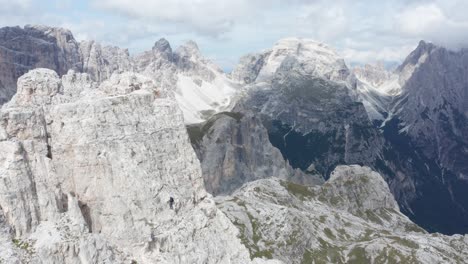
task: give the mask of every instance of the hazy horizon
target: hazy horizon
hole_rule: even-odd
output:
[[[133,54],[150,49],[156,40],[165,37],[174,48],[188,40],[195,40],[204,54],[225,70],[229,71],[243,55],[263,50],[271,47],[280,39],[287,37],[310,38],[328,44],[344,57],[348,65],[353,65],[381,61],[391,65],[402,61],[417,45],[420,40],[425,40],[451,48],[465,47],[468,40],[468,2],[460,0],[443,1],[439,0],[428,1],[420,0],[395,0],[382,3],[369,0],[354,1],[348,0],[339,0],[332,4],[323,0],[292,0],[286,4],[279,0],[232,1],[224,0],[200,0],[190,4],[185,1],[102,0],[70,1],[48,0],[44,1],[22,0],[12,1],[0,0],[0,26],[23,26],[27,24],[40,24],[67,28],[71,30],[77,40],[95,40],[108,45],[113,45],[128,49]]]

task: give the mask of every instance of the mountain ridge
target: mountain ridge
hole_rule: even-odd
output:
[[[13,82],[18,74],[17,93],[0,109],[0,170],[4,181],[0,186],[0,259],[10,262],[74,263],[85,260],[92,263],[122,263],[134,261],[145,263],[296,263],[317,261],[330,262],[415,262],[450,261],[462,263],[468,246],[467,236],[428,234],[413,222],[432,232],[464,233],[467,218],[464,189],[466,182],[466,142],[468,80],[463,73],[468,67],[467,53],[451,51],[423,42],[393,74],[379,68],[350,69],[332,48],[312,40],[293,38],[281,40],[270,49],[244,57],[230,75],[202,56],[196,43],[189,42],[174,50],[166,39],[157,40],[149,51],[133,56],[127,50],[92,42],[76,42],[70,31],[37,26],[0,29],[0,47],[16,33],[26,42],[8,42],[16,51],[0,49],[0,58],[8,58],[0,74],[1,83]],[[14,91],[3,86],[0,93],[8,97]],[[10,68],[17,57],[23,64],[18,68]],[[322,219],[328,211],[343,215]],[[169,209],[170,196],[175,200],[174,210]],[[298,220],[301,216],[311,219],[308,223]],[[353,224],[346,227],[343,217]]]

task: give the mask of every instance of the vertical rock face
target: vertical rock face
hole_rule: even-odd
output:
[[[32,71],[20,78],[17,95],[1,109],[0,144],[0,166],[2,181],[0,195],[0,207],[5,217],[1,224],[11,227],[13,238],[21,245],[29,245],[17,257],[23,260],[30,259],[35,263],[112,263],[129,262],[133,259],[140,263],[248,263],[250,259],[246,250],[235,236],[237,231],[223,214],[219,212],[203,187],[200,165],[189,142],[181,113],[174,100],[160,97],[153,80],[133,73],[116,75],[96,88],[86,75],[70,72],[61,79],[52,70],[41,69]],[[85,84],[79,93],[70,93],[77,83]],[[168,209],[169,196],[175,198],[175,210]]]
[[[466,163],[468,159],[468,108],[466,102],[468,98],[468,53],[464,50],[454,52],[422,41],[416,50],[412,52],[398,70],[402,90],[401,95],[394,98],[390,112],[390,116],[383,126],[384,134],[393,147],[389,151],[397,154],[386,155],[387,160],[400,165],[396,172],[406,178],[405,181],[410,183],[416,191],[404,208],[415,220],[428,229],[448,233],[468,233],[468,197],[465,191],[468,186],[468,167]]]
[[[134,70],[133,61],[129,54],[128,50],[125,50],[118,47],[104,46],[94,41],[84,41],[80,43],[81,61],[83,65],[82,67],[83,71],[89,74],[94,81],[101,82],[110,78],[113,73],[120,73]]]
[[[189,126],[188,131],[195,149],[201,162],[205,186],[208,192],[215,195],[231,193],[247,182],[270,177],[276,177],[306,184],[317,184],[322,182],[320,175],[307,175],[300,170],[294,170],[282,156],[280,151],[271,145],[267,131],[259,117],[251,113],[220,113],[200,125]]]
[[[458,179],[468,179],[468,167],[463,159],[466,155],[466,150],[468,146],[468,91],[468,51],[454,52],[422,42],[418,48],[400,68],[401,73],[413,70],[413,72],[403,85],[403,95],[401,111],[397,116],[405,123],[409,135],[416,140],[417,147],[424,148],[424,153],[431,159],[437,160],[445,167],[456,172]],[[418,62],[413,62],[419,54]]]
[[[358,79],[357,92],[366,107],[369,116],[382,130],[385,142],[381,156],[373,167],[385,175],[394,194],[398,200],[403,211],[419,224],[428,230],[449,233],[466,233],[468,229],[468,197],[464,191],[468,186],[466,161],[468,157],[468,119],[466,102],[468,94],[468,58],[466,50],[452,51],[421,41],[419,45],[385,82],[378,81],[383,75],[366,67],[355,72]]]
[[[0,105],[9,100],[16,93],[16,82],[19,77],[30,70],[39,67],[52,69],[60,75],[64,74],[70,69],[81,70],[80,59],[79,45],[75,40],[71,32],[65,29],[42,26],[25,26],[24,28],[16,27],[6,27],[0,29]]]

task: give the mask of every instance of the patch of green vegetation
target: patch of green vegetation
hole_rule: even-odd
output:
[[[135,260],[133,260],[132,259],[131,264],[137,264],[139,263]]]
[[[356,247],[352,249],[348,255],[349,260],[348,261],[347,263],[350,264],[356,264],[371,263],[371,259],[367,256],[365,249],[360,247]]]
[[[20,247],[21,241],[17,239],[13,239],[12,242],[18,247]]]
[[[28,253],[32,253],[32,250],[29,244],[29,243],[21,241],[22,240],[16,239],[12,239],[13,244],[17,247],[28,252]]]
[[[364,235],[361,237],[359,239],[360,242],[363,242],[372,240],[372,236],[374,233],[374,231],[370,229],[366,229]]]
[[[299,232],[298,230],[294,230],[289,237],[286,242],[286,245],[289,246],[296,246],[296,245],[299,240],[298,238]]]
[[[246,204],[245,201],[242,200],[237,197],[235,197],[232,199],[228,201],[234,202],[240,206],[246,208]]]
[[[384,248],[383,250],[379,252],[379,253],[374,260],[375,264],[382,264],[387,263],[388,256],[387,255],[387,248]]]
[[[405,225],[405,231],[408,232],[427,233],[426,232],[426,231],[420,227],[415,224],[411,223]]]
[[[394,240],[394,243],[413,249],[419,249],[419,245],[415,242],[404,238],[393,236],[392,237],[388,237]]]
[[[313,258],[313,254],[310,250],[306,249],[303,254],[303,255],[302,259],[301,264],[312,264],[315,259]],[[320,262],[316,262],[314,263],[318,263]]]
[[[383,225],[383,221],[380,219],[379,215],[370,210],[366,210],[365,213],[366,219],[367,219],[373,222],[378,224]]]
[[[345,229],[338,229],[338,231],[337,229],[338,233],[342,239],[349,240],[351,237],[346,231]]]
[[[304,199],[308,197],[313,197],[315,194],[306,186],[301,185],[290,182],[281,181],[281,185],[286,188],[289,193],[297,197],[302,200],[306,200]]]
[[[241,240],[242,244],[243,244],[251,251],[249,244],[249,240],[246,236],[246,226],[242,223],[240,222],[236,219],[233,223],[239,230],[239,237]]]
[[[370,182],[368,181],[370,181],[368,176],[366,175],[362,176],[360,178],[361,183],[366,184]]]
[[[331,205],[335,206],[342,202],[344,200],[341,197],[337,196],[333,196],[330,200]]]
[[[392,233],[386,230],[382,230],[379,232],[383,235],[390,236],[391,234]]]
[[[460,264],[462,263],[466,263],[466,260],[461,257],[460,256],[453,253],[451,253],[443,249],[436,246],[437,247],[434,247],[437,251],[441,253],[443,258],[448,262],[451,261],[454,263]],[[453,247],[458,248],[452,244],[452,242],[449,244]],[[452,260],[448,259],[448,257],[452,258]]]
[[[325,203],[327,202],[327,200],[324,194],[322,193],[317,197],[319,198],[317,198],[320,202]]]
[[[331,229],[327,228],[326,228],[323,230],[325,235],[330,239],[335,240],[336,238],[336,237],[332,231]]]
[[[269,250],[258,251],[254,253],[251,257],[252,259],[256,258],[260,258],[273,259],[274,250],[273,249],[269,249]]]
[[[257,220],[248,212],[247,211],[247,215],[251,223],[253,235],[252,237],[254,244],[258,245],[258,242],[261,238],[259,231],[259,226]]]
[[[348,179],[346,181],[345,179],[344,185],[347,187],[349,187],[355,184],[355,181]]]
[[[331,245],[321,238],[319,236],[318,240],[321,245],[320,249],[310,250],[306,250],[303,254],[301,264],[309,264],[316,263],[314,264],[323,263],[333,263],[342,264],[344,263],[344,259],[341,253],[343,250],[343,248]]]
[[[327,218],[327,216],[326,215],[322,215],[319,217],[319,221],[322,223],[326,223],[325,222]]]
[[[391,213],[386,209],[382,209],[378,211],[378,214],[379,216],[387,221],[391,221],[392,217]]]
[[[270,248],[270,249],[261,250],[258,246],[260,240],[262,240],[261,234],[259,230],[259,224],[257,220],[253,216],[253,215],[247,212],[248,217],[252,227],[252,242],[247,236],[247,228],[245,224],[241,223],[236,219],[233,223],[240,231],[239,237],[241,240],[242,244],[244,244],[249,251],[251,259],[258,258],[264,258],[271,259],[273,258],[274,250]],[[265,241],[265,245],[269,247],[276,243],[273,241]],[[237,203],[242,200],[237,199]]]
[[[377,264],[408,264],[419,263],[413,252],[410,256],[405,256],[400,252],[393,248],[384,248],[384,250],[380,252],[378,256],[374,259],[374,263]]]

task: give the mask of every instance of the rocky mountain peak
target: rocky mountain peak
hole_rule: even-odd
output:
[[[375,87],[379,87],[380,86],[386,82],[391,78],[391,73],[385,69],[385,65],[381,62],[378,62],[374,64],[366,64],[362,66],[358,66],[353,68],[353,72],[358,79],[362,81],[368,82],[371,85]]]
[[[435,45],[429,42],[421,40],[418,45],[416,49],[412,52],[410,54],[401,65],[397,68],[396,72],[400,74],[400,78],[399,82],[401,86],[404,86],[405,82],[410,78],[413,73],[421,64],[425,62],[428,57],[430,53],[439,48]]]
[[[305,74],[310,76],[319,77],[335,81],[344,81],[350,73],[344,61],[333,49],[322,43],[310,39],[292,38],[280,39],[271,49],[265,51],[258,55],[251,55],[242,59],[240,63],[234,70],[232,75],[238,80],[252,82],[253,79],[258,82],[270,81],[285,60],[288,63],[293,60],[299,62],[295,64],[301,67],[301,71]]]
[[[164,38],[162,38],[155,42],[155,43],[152,49],[154,51],[152,52],[157,52],[168,55],[172,55],[172,49],[170,43]]]
[[[328,194],[331,197],[339,197],[340,201],[334,204],[338,207],[346,207],[346,210],[354,214],[364,213],[368,210],[375,210],[385,208],[399,211],[399,207],[382,176],[368,167],[364,167],[357,165],[352,165],[350,166],[337,166],[330,176],[330,178],[323,187],[324,193]]]
[[[19,78],[18,83],[18,89],[16,94],[8,104],[9,107],[13,106],[17,107],[38,106],[51,104],[55,96],[63,92],[59,77],[55,71],[48,69],[39,69],[37,70],[31,71]]]
[[[44,25],[24,25],[24,30],[31,32],[39,32],[49,36],[52,36],[56,38],[64,38],[65,41],[70,42],[76,42],[76,41],[71,31],[68,29],[63,28],[59,27],[52,27]]]
[[[202,56],[200,52],[199,48],[196,42],[192,40],[190,40],[178,47],[177,52],[180,56],[185,57],[200,57]]]

